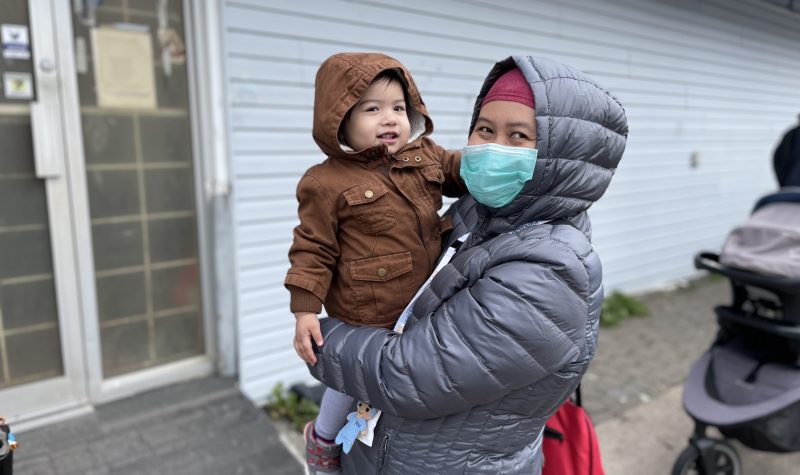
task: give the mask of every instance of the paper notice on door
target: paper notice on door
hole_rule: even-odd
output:
[[[106,27],[92,29],[91,35],[98,106],[109,108],[123,108],[152,109],[156,108],[156,94],[154,78],[154,68],[152,39],[148,32],[124,30]]]

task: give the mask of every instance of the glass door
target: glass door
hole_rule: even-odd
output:
[[[51,12],[47,0],[4,0],[0,15],[2,42],[0,105],[0,412],[12,421],[21,421],[85,404],[87,397],[79,302],[77,296],[74,246],[68,185],[65,177],[63,111],[59,88],[58,63]]]
[[[106,0],[102,2],[59,0],[1,0],[0,88],[0,414],[16,423],[52,413],[60,414],[189,378],[210,374],[214,369],[202,288],[202,214],[198,210],[198,172],[195,166],[193,124],[184,8],[181,0]]]
[[[78,201],[87,203],[78,227],[86,226],[91,244],[80,264],[87,264],[81,275],[85,287],[93,290],[87,296],[87,340],[99,343],[89,350],[89,368],[94,401],[104,401],[212,371],[202,296],[197,174],[194,156],[189,65],[190,44],[186,40],[186,18],[182,0],[106,0],[102,2],[72,2],[69,41],[74,51],[74,72],[77,93],[76,110],[82,129],[81,163],[74,168],[85,194]]]

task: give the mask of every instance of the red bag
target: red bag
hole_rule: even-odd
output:
[[[589,416],[580,404],[580,389],[577,393],[577,404],[571,400],[567,400],[547,422],[542,444],[544,459],[542,475],[604,475],[598,441],[593,424]]]

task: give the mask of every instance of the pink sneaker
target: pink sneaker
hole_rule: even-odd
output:
[[[334,443],[325,442],[319,439],[315,434],[313,421],[309,421],[304,428],[304,437],[306,444],[306,475],[334,475],[341,474],[340,467],[340,462],[341,446]]]

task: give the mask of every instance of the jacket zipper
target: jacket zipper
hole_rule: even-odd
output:
[[[385,177],[390,179],[391,157],[389,158],[384,157],[381,161],[377,168]]]
[[[431,257],[430,252],[426,243],[430,237],[425,234],[420,215],[420,211],[416,203],[410,200],[413,208],[418,230],[418,235],[421,240],[428,259],[429,272],[433,270],[430,263],[431,261]],[[405,197],[405,195],[398,185],[392,180],[395,186],[401,194]],[[389,161],[393,158],[396,160],[399,156],[396,154],[390,156]],[[391,170],[391,166],[389,166],[389,173]],[[387,177],[391,180],[391,176]],[[402,152],[399,151],[398,154]],[[434,265],[435,267],[435,260]]]
[[[488,224],[488,220],[482,217],[479,217],[475,227],[476,230],[472,232],[466,242],[463,244],[459,250],[462,251],[476,246],[480,244],[484,241],[484,236],[486,228]]]
[[[380,449],[379,461],[378,465],[378,469],[377,473],[381,472],[384,464],[387,450],[388,450],[389,436],[388,434],[385,434],[382,441]]]

